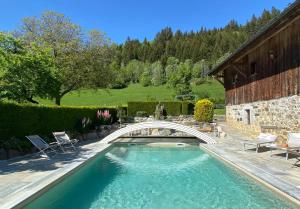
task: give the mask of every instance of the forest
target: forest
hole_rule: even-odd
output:
[[[232,19],[225,27],[210,29],[202,28],[198,31],[181,32],[180,30],[173,32],[169,26],[157,33],[153,41],[149,41],[146,39],[142,42],[136,39],[132,39],[128,38],[124,44],[115,46],[115,57],[113,61],[110,65],[111,71],[116,73],[115,75],[116,79],[110,88],[124,88],[130,83],[139,83],[145,86],[158,86],[165,84],[169,87],[174,89],[178,95],[189,95],[191,92],[191,84],[200,85],[205,81],[204,76],[205,72],[220,63],[244,42],[256,33],[271,20],[279,15],[280,11],[273,7],[271,11],[264,10],[259,17],[253,16],[246,24],[242,25]]]

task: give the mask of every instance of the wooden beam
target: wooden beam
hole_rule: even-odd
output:
[[[224,86],[224,81],[223,77],[214,77],[216,80]]]
[[[242,71],[237,65],[232,65],[232,68],[241,75],[245,78],[247,78],[247,75],[244,73]]]
[[[222,75],[217,75],[215,76],[214,77],[214,78],[218,78],[223,79],[225,77]]]
[[[241,61],[239,62],[234,62],[233,65],[239,66],[243,66],[244,63]]]

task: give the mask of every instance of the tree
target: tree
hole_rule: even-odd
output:
[[[177,94],[184,95],[191,93],[192,89],[190,84],[192,76],[192,62],[191,60],[187,60],[183,63],[180,63],[178,67],[177,78],[175,85],[175,90]]]
[[[19,102],[23,102],[25,101],[33,103],[39,103],[33,99],[34,97],[49,98],[53,97],[55,92],[53,90],[57,84],[55,79],[56,69],[52,58],[50,49],[38,47],[33,41],[30,46],[26,46],[21,41],[16,39],[9,35],[0,32],[0,64],[1,68],[0,72],[0,98],[5,98]]]
[[[115,57],[115,49],[110,45],[110,41],[108,37],[103,33],[97,30],[91,30],[88,35],[88,39],[83,47],[83,49],[79,55],[83,55],[81,59],[78,60],[81,62],[81,71],[79,76],[82,81],[81,85],[84,87],[101,88],[106,88],[110,84],[114,82],[114,75],[110,67],[112,61]],[[80,63],[79,66],[80,69]]]
[[[178,70],[178,68],[179,60],[174,57],[169,57],[167,61],[167,65],[165,69],[166,73],[166,78],[167,84],[169,87],[173,87],[176,85],[174,84],[177,79],[176,80],[177,75],[176,74]]]
[[[143,72],[144,68],[144,63],[137,60],[132,60],[127,64],[126,68],[126,72],[128,77],[129,77],[130,81],[134,83],[138,83],[140,77]]]
[[[139,80],[140,80],[141,85],[145,87],[146,86],[150,86],[151,84],[152,74],[151,69],[151,65],[149,63],[145,63],[144,67],[144,71],[141,75]]]
[[[131,60],[135,59],[143,62],[147,61],[151,63],[158,61],[160,61],[164,69],[167,66],[168,58],[173,57],[177,58],[180,62],[184,62],[187,59],[191,59],[195,63],[205,59],[209,66],[211,66],[222,56],[226,53],[231,53],[272,19],[280,14],[279,10],[272,8],[272,12],[265,10],[259,17],[253,16],[252,17],[249,22],[244,25],[240,25],[236,20],[229,21],[227,25],[222,28],[207,29],[202,27],[199,31],[194,31],[184,32],[177,30],[174,34],[170,27],[166,27],[157,33],[153,41],[148,41],[145,39],[142,43],[138,40],[128,38],[128,40],[118,49],[122,55],[122,62],[126,64]]]
[[[158,61],[156,62],[151,64],[152,79],[151,80],[152,85],[157,86],[161,85],[165,83],[165,74],[162,66],[160,62]]]
[[[127,87],[128,83],[125,79],[126,77],[126,75],[125,68],[122,67],[118,65],[117,61],[112,61],[114,62],[110,63],[109,68],[110,73],[112,73],[112,77],[114,78],[114,81],[110,83],[109,88],[115,89],[119,89]]]
[[[134,60],[142,60],[142,46],[138,39],[130,40],[132,39],[128,38],[122,47],[122,52],[123,64],[125,65],[129,63],[129,61]]]
[[[109,84],[111,74],[108,73],[108,60],[111,55],[109,54],[110,50],[108,50],[110,44],[108,39],[99,31],[91,31],[88,37],[84,38],[81,30],[79,26],[71,22],[70,19],[61,14],[49,11],[51,12],[45,12],[39,19],[34,17],[24,18],[21,30],[16,33],[20,36],[29,44],[34,41],[42,47],[47,47],[51,48],[57,74],[56,73],[57,86],[52,90],[55,90],[55,104],[60,105],[61,97],[70,92],[84,87],[88,87],[92,86],[97,87],[103,87]],[[106,79],[102,79],[104,75]],[[86,38],[89,40],[85,42]]]

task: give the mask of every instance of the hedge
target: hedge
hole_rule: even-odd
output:
[[[182,102],[182,115],[193,115],[194,113],[194,105],[195,107],[194,103],[188,102]]]
[[[183,115],[193,114],[193,104],[192,104],[188,102],[181,102],[178,101],[174,102],[160,102],[165,108],[167,116],[168,115],[174,116]],[[139,111],[143,111],[150,115],[154,115],[155,110],[156,106],[159,102],[128,102],[128,116],[136,116],[136,113]]]
[[[9,139],[12,137],[23,138],[27,135],[32,135],[36,134],[41,135],[50,135],[54,131],[61,131],[65,130],[70,131],[75,131],[77,125],[83,117],[87,117],[93,120],[96,118],[96,111],[105,109],[111,112],[113,122],[117,120],[117,110],[114,108],[92,107],[67,107],[30,105],[28,104],[24,105],[13,103],[4,103],[0,102],[0,139]]]

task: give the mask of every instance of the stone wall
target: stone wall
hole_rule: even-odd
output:
[[[230,105],[226,106],[226,119],[227,123],[233,126],[243,130],[251,135],[255,135],[262,131],[267,132],[273,133],[279,135],[286,136],[288,131],[296,132],[296,131],[300,132],[300,96],[294,95],[296,96],[287,97],[271,100],[254,102],[245,104],[235,105]]]

